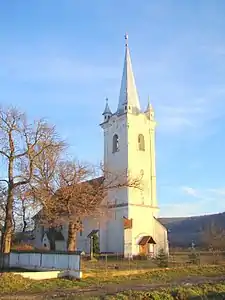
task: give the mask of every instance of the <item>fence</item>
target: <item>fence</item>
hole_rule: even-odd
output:
[[[124,270],[137,270],[144,269],[157,268],[159,263],[155,259],[144,257],[139,257],[131,259],[124,259],[122,255],[105,254],[100,256],[101,257],[96,256],[97,260],[93,262],[89,262],[89,260],[84,257],[82,260],[82,269],[87,272],[92,271],[96,272],[113,269]],[[168,261],[168,265],[170,268],[177,267],[184,267],[195,264],[204,266],[207,265],[225,265],[225,252],[221,251],[196,251],[195,256],[192,250],[188,251],[171,251],[169,257]]]
[[[80,271],[81,268],[80,263],[80,252],[38,252],[18,251],[14,251],[8,254],[3,254],[0,261],[2,267],[9,268],[19,268],[31,270],[73,270]]]

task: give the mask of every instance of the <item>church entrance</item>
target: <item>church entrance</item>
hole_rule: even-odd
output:
[[[144,255],[149,255],[153,256],[154,254],[154,246],[156,243],[152,237],[150,236],[143,236],[140,240],[138,244],[139,246],[139,254]]]

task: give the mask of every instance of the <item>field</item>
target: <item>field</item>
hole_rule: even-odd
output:
[[[154,262],[150,260],[123,260],[118,258],[106,257],[102,260],[90,261],[82,261],[82,269],[85,277],[80,281],[65,279],[59,279],[39,281],[27,280],[18,275],[10,273],[3,273],[0,277],[0,299],[39,299],[104,299],[197,299],[202,299],[203,295],[209,297],[204,299],[225,299],[225,266],[224,254],[220,253],[216,255],[209,253],[201,253],[196,265],[191,265],[189,259],[189,252],[185,253],[178,253],[171,255],[169,268],[158,268]],[[214,259],[214,264],[211,263]]]

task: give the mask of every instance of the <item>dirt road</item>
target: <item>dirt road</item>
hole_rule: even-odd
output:
[[[104,284],[101,286],[97,285],[90,288],[64,290],[57,290],[49,292],[42,292],[36,293],[22,292],[14,294],[0,295],[0,299],[5,300],[39,300],[46,299],[44,300],[53,299],[57,299],[55,300],[71,298],[78,299],[81,297],[99,296],[112,295],[121,292],[131,290],[140,291],[144,291],[157,290],[161,288],[170,288],[180,285],[186,286],[190,286],[208,283],[217,283],[225,281],[225,276],[219,277],[202,277],[188,278],[180,280],[172,281],[168,283],[159,284],[153,283],[149,283],[146,281],[130,281],[126,283],[118,284]]]

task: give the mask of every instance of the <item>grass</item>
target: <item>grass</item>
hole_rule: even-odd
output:
[[[110,286],[110,284],[119,284],[120,286],[127,283],[131,283],[134,285],[140,282],[144,284],[153,283],[165,283],[190,278],[195,278],[203,276],[206,277],[210,277],[221,276],[225,274],[225,266],[207,266],[203,267],[193,266],[183,268],[160,269],[148,270],[141,270],[143,272],[137,273],[128,272],[130,273],[123,273],[126,271],[111,271],[106,274],[105,272],[100,272],[93,277],[93,273],[85,273],[85,278],[81,281],[73,281],[65,279],[61,279],[39,280],[41,281],[26,279],[21,276],[10,273],[2,273],[0,277],[0,294],[13,293],[21,291],[32,293],[41,292],[47,292],[61,290],[78,289],[82,289],[86,287],[97,286],[99,287],[104,286]]]
[[[121,270],[138,269],[136,270],[144,269],[155,268],[157,263],[153,260],[144,260],[146,259],[140,260],[141,259],[133,260],[125,260],[118,256],[114,256],[106,255],[106,256],[96,260],[92,261],[88,261],[82,260],[82,269],[93,271],[96,270],[104,270],[108,269],[115,268],[115,266]],[[196,250],[196,252],[199,256],[199,262],[201,265],[224,264],[225,260],[225,252],[219,251],[215,252],[205,251],[200,251]],[[187,266],[190,259],[189,255],[191,254],[191,251],[179,251],[181,252],[171,250],[169,258],[169,266],[172,267],[183,266]]]
[[[128,280],[139,281],[146,281],[149,283],[164,283],[184,278],[191,277],[199,277],[203,276],[206,277],[210,277],[221,276],[225,274],[225,266],[221,265],[217,266],[209,266],[194,266],[171,268],[160,269],[158,268],[153,269],[133,270],[125,271],[127,270],[110,270],[106,272],[105,271],[91,272],[84,274],[84,277],[87,281],[94,277],[96,281],[103,283],[109,283],[113,282],[118,283],[127,282]]]

